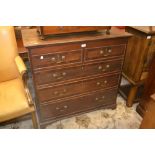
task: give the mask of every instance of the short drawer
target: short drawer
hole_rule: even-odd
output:
[[[115,75],[110,75],[102,77],[95,78],[87,80],[83,80],[76,82],[74,82],[67,84],[57,86],[53,86],[45,88],[42,88],[38,89],[38,93],[39,99],[41,103],[46,102],[51,100],[60,99],[66,97],[73,96],[71,95],[76,95],[84,93],[91,91],[94,91],[110,87],[116,86],[118,83],[119,78],[119,74],[113,74]]]
[[[117,89],[113,88],[115,89],[104,91],[98,92],[85,96],[72,99],[56,102],[51,102],[47,105],[44,105],[40,107],[41,119],[45,120],[46,119],[54,119],[59,117],[63,117],[63,116],[72,114],[80,112],[87,110],[96,108],[100,107],[104,107],[106,105],[111,105],[116,103]]]
[[[118,59],[120,60],[114,60],[106,61],[98,63],[89,64],[80,66],[64,68],[50,69],[40,71],[36,71],[34,74],[35,76],[35,80],[37,85],[50,84],[48,83],[58,82],[66,80],[69,80],[82,77],[92,76],[101,74],[106,73],[108,73],[114,71],[120,71],[122,66],[122,60]]]
[[[72,50],[74,51],[54,53],[50,53],[38,55],[32,55],[31,58],[32,59],[31,62],[34,69],[39,68],[41,68],[51,66],[51,67],[61,65],[81,63],[82,61],[82,50]]]
[[[125,45],[117,45],[115,46],[107,46],[92,48],[86,48],[85,51],[85,61],[89,61],[98,59],[101,60],[99,59],[104,59],[112,57],[119,56],[119,57],[123,56],[125,49]]]

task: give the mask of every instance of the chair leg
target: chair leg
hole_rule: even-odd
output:
[[[133,103],[134,100],[138,89],[138,86],[132,86],[129,93],[127,101],[127,105],[128,107],[132,107]]]
[[[35,111],[31,113],[32,121],[34,129],[38,129],[38,124],[36,115]]]

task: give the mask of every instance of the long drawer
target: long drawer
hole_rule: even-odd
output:
[[[46,119],[53,119],[67,115],[79,112],[84,111],[88,109],[93,109],[98,107],[102,107],[102,106],[115,104],[116,100],[117,93],[117,89],[115,88],[111,90],[102,91],[87,95],[88,96],[79,97],[72,99],[62,101],[54,102],[50,102],[49,104],[45,105],[43,105],[40,107],[41,119],[45,120]]]
[[[69,80],[77,78],[90,76],[97,75],[114,71],[120,71],[122,66],[122,60],[121,59],[117,60],[103,61],[99,63],[95,63],[91,64],[77,66],[65,68],[49,69],[42,70],[34,72],[35,80],[37,85],[50,84],[48,83],[58,82],[66,80]]]
[[[53,86],[42,88],[40,88],[37,90],[40,102],[40,103],[47,102],[47,101],[59,99],[70,96],[84,93],[92,91],[94,91],[98,90],[115,86],[118,84],[119,76],[119,74],[114,74],[112,75],[108,75],[96,78],[86,79],[88,80],[83,80],[75,82],[72,82],[68,84],[59,85],[57,86]]]

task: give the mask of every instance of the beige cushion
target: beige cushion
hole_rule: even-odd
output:
[[[30,112],[31,110],[31,108],[29,107],[25,92],[23,84],[21,79],[19,78],[5,82],[1,82],[0,85],[0,122],[1,122],[17,117]]]

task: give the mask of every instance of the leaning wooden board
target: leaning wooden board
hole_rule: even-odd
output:
[[[22,33],[24,46],[28,49],[29,57],[31,65],[31,69],[33,74],[33,78],[36,96],[36,105],[39,118],[39,122],[41,127],[43,127],[48,124],[57,120],[93,110],[104,108],[116,108],[116,100],[118,89],[120,82],[121,73],[128,39],[131,35],[127,33],[117,33],[113,30],[109,36],[103,32],[79,34],[75,34],[52,37],[45,40],[41,40],[38,35],[36,29],[31,29],[29,30],[23,30]]]

